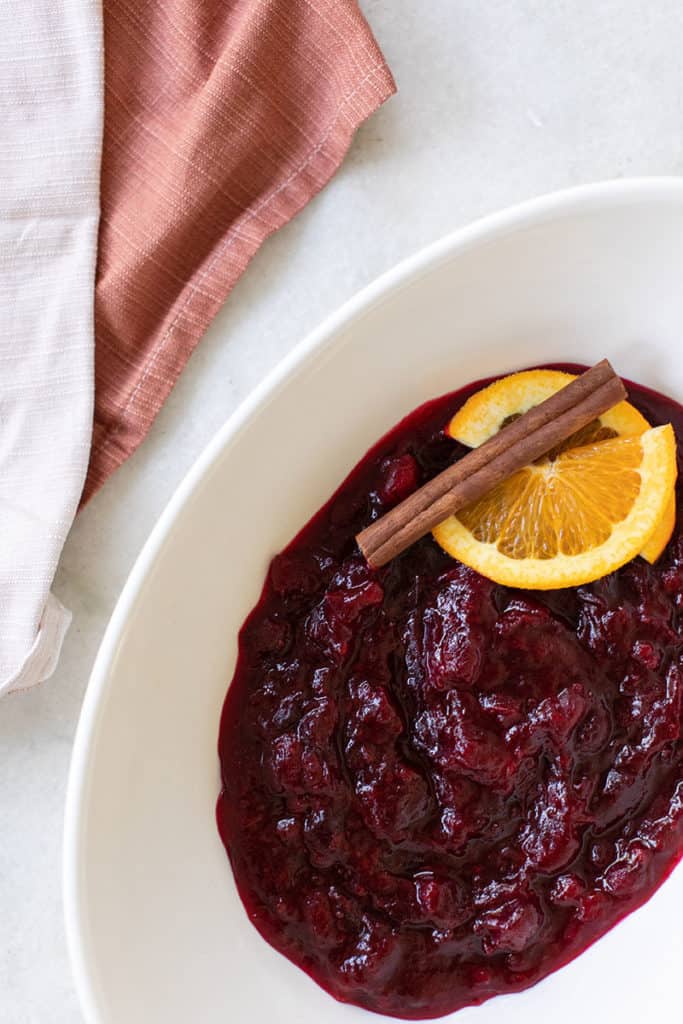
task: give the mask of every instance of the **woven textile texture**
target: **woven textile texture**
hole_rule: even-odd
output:
[[[263,240],[297,213],[329,181],[345,155],[357,127],[394,91],[393,79],[355,0],[105,0],[105,132],[102,173],[102,213],[96,293],[96,369],[94,437],[85,500],[141,442],[199,339]]]
[[[96,262],[102,122],[102,11],[98,0],[55,0],[36,4],[18,0],[0,2],[0,103],[2,123],[0,166],[0,693],[30,687],[51,674],[71,615],[50,592],[57,563],[81,494],[89,455],[93,404],[93,294]]]

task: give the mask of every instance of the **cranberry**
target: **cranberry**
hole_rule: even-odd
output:
[[[584,714],[587,702],[582,686],[575,683],[571,688],[563,689],[554,696],[546,698],[530,708],[525,721],[509,730],[507,740],[527,751],[537,750],[551,742],[558,749],[565,745],[571,733]]]
[[[633,645],[632,656],[643,665],[653,671],[657,670],[661,662],[662,652],[658,647],[653,644],[638,639]]]
[[[296,554],[292,552],[284,552],[274,558],[270,566],[269,579],[275,593],[281,596],[305,596],[314,593],[320,586],[320,566],[318,561],[310,552],[301,552]]]
[[[420,479],[420,473],[418,465],[414,457],[408,454],[385,459],[380,468],[381,477],[378,492],[381,502],[387,506],[393,506],[406,498],[418,487]]]
[[[339,969],[346,985],[365,988],[375,977],[380,977],[387,972],[387,961],[392,958],[396,959],[399,949],[396,939],[387,925],[368,916],[364,916],[361,932],[351,951],[340,964]]]
[[[473,780],[489,786],[507,788],[515,765],[514,760],[502,741],[495,733],[481,726],[472,712],[472,704],[465,695],[459,696],[456,691],[451,691],[443,702],[422,712],[415,722],[414,732],[416,745],[441,767],[454,772],[461,772]]]
[[[364,610],[380,604],[383,598],[383,590],[377,582],[352,570],[356,567],[350,567],[348,571],[340,577],[338,588],[328,590],[322,600],[312,611],[307,620],[307,635],[329,655],[334,662],[339,662],[346,656],[353,633],[352,625]]]
[[[381,744],[393,740],[399,736],[403,729],[401,720],[391,702],[387,691],[384,687],[375,685],[366,680],[352,680],[349,684],[349,710],[346,729],[347,743],[355,745],[366,743]]]
[[[294,790],[300,786],[303,772],[302,759],[302,744],[293,734],[284,734],[273,741],[272,746],[272,767],[275,784],[279,789]]]
[[[300,738],[305,741],[325,747],[333,735],[338,718],[338,710],[334,702],[328,697],[316,698],[312,705],[300,719],[297,730]]]
[[[571,787],[558,769],[554,768],[549,778],[539,787],[534,804],[520,835],[521,846],[532,866],[545,872],[556,871],[567,866],[577,854],[580,844],[578,825],[581,810],[572,795]]]
[[[602,885],[608,893],[620,897],[630,897],[635,889],[641,884],[642,877],[647,871],[652,855],[646,848],[637,843],[632,843],[622,857],[612,863],[605,871],[602,877]]]
[[[468,903],[467,898],[461,887],[449,879],[437,877],[433,875],[424,875],[415,878],[415,898],[423,920],[431,923],[441,928],[452,929],[464,922],[471,914],[471,909]]]
[[[294,844],[299,842],[301,837],[301,828],[300,823],[295,816],[290,816],[279,820],[276,824],[276,830],[279,837],[285,844]]]
[[[538,908],[530,898],[521,897],[509,901],[497,907],[487,910],[476,919],[474,925],[474,932],[482,937],[484,952],[488,955],[494,955],[501,952],[520,952],[532,943],[541,927],[542,919]]]
[[[593,754],[603,749],[610,736],[612,725],[610,715],[604,705],[598,704],[588,713],[579,726],[576,733],[576,745],[585,754]]]
[[[303,908],[303,916],[316,940],[322,948],[332,948],[339,943],[339,933],[329,900],[325,893],[315,890],[305,896]]]
[[[250,632],[249,641],[253,649],[260,655],[281,654],[285,652],[291,640],[291,630],[287,622],[271,618],[267,618],[255,624]]]
[[[389,759],[357,772],[355,791],[360,804],[361,812],[369,828],[380,837],[400,842],[409,828],[423,818],[429,809],[429,794],[425,781],[415,770],[395,759]]]
[[[572,874],[566,874],[558,876],[552,888],[550,895],[551,901],[556,905],[562,907],[576,907],[579,903],[581,898],[585,892],[585,886],[581,879]]]
[[[426,680],[434,689],[443,690],[455,685],[473,687],[480,675],[484,660],[484,624],[493,618],[493,610],[490,600],[491,588],[480,584],[480,578],[469,569],[458,567],[443,578],[433,606],[426,608],[423,617],[423,643]]]
[[[340,818],[332,803],[319,801],[306,814],[303,827],[303,840],[312,864],[316,867],[322,869],[329,869],[337,862],[341,861],[348,855],[348,845],[344,833],[339,830]]]

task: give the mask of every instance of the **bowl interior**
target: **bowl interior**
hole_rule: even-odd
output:
[[[235,658],[237,629],[258,596],[268,561],[313,513],[376,438],[418,403],[482,376],[541,362],[612,360],[619,373],[683,398],[683,366],[679,354],[683,307],[683,187],[664,184],[659,188],[617,186],[537,205],[442,244],[397,273],[319,336],[243,416],[238,431],[226,431],[187,495],[157,530],[120,604],[94,674],[79,733],[67,821],[66,906],[75,971],[87,1015],[92,1021],[133,1024],[203,1022],[348,1022],[374,1019],[354,1007],[339,1005],[261,939],[242,910],[213,817],[219,782],[216,749],[219,715]],[[683,870],[678,869],[652,900],[571,965],[525,993],[459,1013],[458,1022],[523,1021],[594,1019],[641,1021],[672,1012],[676,974],[683,952]]]

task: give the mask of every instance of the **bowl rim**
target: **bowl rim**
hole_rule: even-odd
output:
[[[308,359],[334,342],[336,335],[380,300],[460,252],[486,241],[490,241],[516,230],[564,215],[618,206],[633,201],[683,201],[683,179],[670,175],[607,180],[563,189],[532,198],[487,215],[453,231],[408,256],[359,291],[293,347],[240,404],[209,441],[180,482],[158,518],[133,565],[120,594],[100,644],[88,682],[75,733],[68,775],[64,816],[62,859],[62,890],[66,938],[73,979],[82,1012],[88,1024],[103,1024],[95,983],[95,957],[88,941],[83,886],[85,867],[83,858],[86,818],[84,811],[90,787],[89,767],[95,752],[97,735],[114,677],[112,670],[127,623],[139,597],[144,584],[183,509],[226,448],[235,441],[266,400],[286,385]]]

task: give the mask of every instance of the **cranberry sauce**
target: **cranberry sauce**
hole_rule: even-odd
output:
[[[357,552],[354,534],[465,452],[442,432],[451,415],[481,383],[428,403],[405,419],[370,451],[330,500],[271,566],[261,599],[241,630],[238,665],[223,710],[219,746],[224,788],[218,803],[218,823],[248,915],[265,939],[338,999],[402,1018],[431,1018],[529,985],[561,966],[650,896],[683,853],[683,743],[681,735],[683,682],[683,538],[680,520],[665,554],[653,568],[639,558],[596,584],[559,592],[522,592],[498,586],[446,556],[428,537],[383,569],[371,572]],[[653,424],[670,421],[683,440],[683,408],[661,396],[632,385],[631,398]]]

